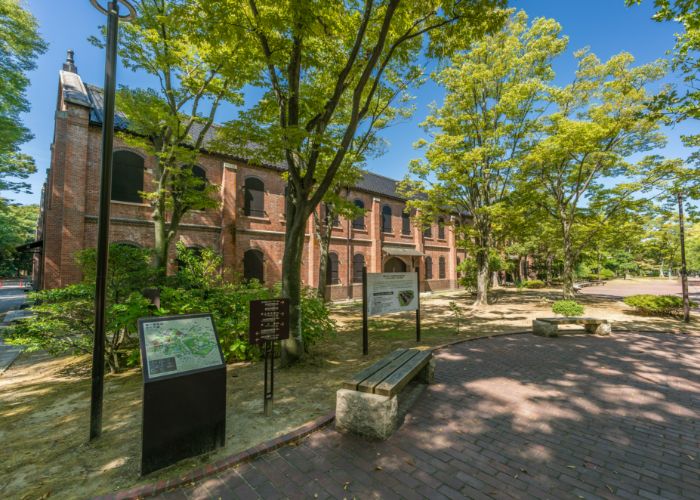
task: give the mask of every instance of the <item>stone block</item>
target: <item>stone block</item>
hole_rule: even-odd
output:
[[[432,357],[427,365],[420,372],[416,377],[419,382],[426,384],[433,384],[435,376],[435,361]]]
[[[545,321],[541,321],[536,319],[532,321],[533,333],[536,335],[550,337],[558,337],[558,325]]]
[[[387,439],[396,429],[398,425],[398,396],[389,397],[346,389],[341,389],[337,391],[336,410],[336,429],[340,432],[349,432],[380,440]]]
[[[598,324],[600,325],[596,325],[596,327],[593,331],[594,334],[603,336],[612,334],[611,333],[611,323],[607,322],[603,323]]]

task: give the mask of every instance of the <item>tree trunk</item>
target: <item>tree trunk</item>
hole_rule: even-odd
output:
[[[575,293],[573,285],[574,281],[574,252],[572,246],[570,227],[566,222],[562,222],[562,234],[564,250],[563,275],[563,297],[569,299],[573,299]]]
[[[313,214],[314,220],[314,226],[319,243],[319,272],[318,295],[325,303],[326,299],[326,293],[327,287],[326,278],[328,261],[329,249],[332,232],[332,218],[327,215],[322,219],[314,210]]]
[[[288,214],[290,214],[286,228],[284,253],[282,263],[282,296],[290,300],[290,338],[281,342],[281,360],[282,366],[289,366],[302,357],[304,351],[301,327],[301,266],[306,224],[309,213],[305,205],[291,207],[288,202]]]
[[[479,230],[479,234],[477,237],[477,249],[476,253],[477,271],[477,289],[475,301],[473,305],[475,306],[488,305],[489,271],[489,245],[490,229],[487,223],[481,223]]]
[[[551,285],[552,279],[552,267],[554,255],[550,253],[551,254],[547,254],[546,261],[546,271],[545,280],[547,285]]]
[[[169,248],[169,244],[166,229],[166,224],[161,216],[154,216],[154,243],[154,265],[158,273],[162,277],[167,276],[167,267]]]
[[[491,280],[491,284],[492,288],[497,288],[500,286],[499,279],[499,275],[498,271],[493,271],[492,274]]]

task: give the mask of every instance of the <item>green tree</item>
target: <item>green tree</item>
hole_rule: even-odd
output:
[[[436,0],[365,0],[361,2],[329,2],[316,0],[256,1],[230,0],[215,2],[200,0],[201,14],[219,21],[220,32],[212,38],[240,43],[241,38],[252,51],[251,58],[263,68],[255,83],[264,91],[260,101],[231,125],[230,139],[253,141],[237,145],[245,157],[260,161],[283,163],[287,169],[288,191],[286,218],[285,250],[282,261],[282,295],[290,299],[291,338],[283,343],[283,362],[288,365],[303,354],[300,310],[302,253],[306,224],[312,212],[332,187],[338,173],[347,163],[346,158],[357,136],[396,115],[392,103],[405,95],[406,84],[420,78],[426,46],[430,55],[442,55],[454,43],[466,43],[483,32],[496,28],[504,16],[494,8],[503,7],[503,0],[470,0],[457,2]],[[431,35],[429,44],[424,44],[424,34]]]
[[[32,138],[30,131],[21,124],[20,114],[29,110],[30,104],[26,97],[26,90],[29,84],[27,73],[36,68],[36,58],[45,51],[47,46],[39,35],[37,21],[29,12],[23,9],[18,0],[0,0],[0,191],[28,192],[29,186],[26,182],[11,179],[25,179],[36,170],[34,160],[29,156],[19,152],[19,146]]]
[[[527,182],[523,186],[559,225],[563,248],[564,270],[564,297],[573,297],[574,267],[589,236],[580,231],[586,226],[580,223],[587,211],[582,209],[587,198],[609,217],[629,200],[636,187],[634,183],[619,184],[613,188],[605,188],[603,181],[622,176],[631,177],[642,173],[645,162],[635,165],[627,161],[630,155],[648,150],[663,144],[663,137],[658,130],[660,118],[647,107],[652,97],[646,90],[646,86],[662,77],[665,71],[660,62],[634,67],[631,54],[621,53],[602,63],[595,55],[584,50],[577,52],[578,66],[575,80],[568,86],[552,90],[550,95],[555,111],[549,115],[545,129],[546,137],[537,144],[525,163],[524,176]]]
[[[30,273],[32,264],[30,253],[17,253],[16,247],[29,242],[34,239],[39,209],[37,205],[0,204],[0,276],[16,276],[21,272]]]
[[[8,331],[8,339],[15,343],[27,346],[29,350],[46,350],[53,354],[71,353],[76,354],[91,354],[94,335],[94,310],[96,249],[85,249],[77,255],[84,277],[83,283],[56,289],[43,290],[30,295],[35,302],[31,309],[34,317],[20,322]],[[141,295],[140,290],[147,285],[152,274],[149,251],[127,245],[110,244],[107,289],[106,326],[105,346],[106,362],[112,373],[118,372],[128,363],[137,360],[138,346],[136,321],[140,317],[147,316],[151,311],[149,301]]]
[[[201,179],[194,168],[200,150],[209,146],[217,113],[222,103],[242,104],[241,87],[249,80],[251,66],[244,41],[218,42],[209,36],[211,20],[198,14],[197,0],[140,0],[137,4],[139,15],[133,22],[123,24],[119,48],[120,58],[127,68],[152,75],[159,84],[158,89],[136,89],[122,88],[117,95],[117,108],[128,120],[129,133],[122,134],[122,138],[131,145],[141,148],[156,158],[152,186],[146,186],[143,196],[152,206],[154,223],[155,265],[163,277],[167,272],[167,255],[180,224],[188,212],[218,206],[217,187]]]
[[[567,40],[560,36],[561,27],[555,20],[536,18],[528,27],[528,16],[522,11],[513,15],[502,30],[475,43],[467,51],[455,53],[450,64],[433,76],[447,92],[441,109],[434,109],[424,124],[431,137],[430,142],[424,141],[418,145],[427,147],[424,160],[411,162],[410,173],[418,180],[404,182],[404,189],[410,200],[409,205],[420,210],[424,217],[433,218],[446,209],[459,214],[468,213],[471,220],[466,224],[458,224],[457,229],[463,240],[471,240],[477,268],[475,305],[488,304],[489,270],[489,255],[494,243],[494,218],[512,189],[514,175],[534,144],[542,125],[543,99],[548,83],[554,76],[551,61],[566,48]]]

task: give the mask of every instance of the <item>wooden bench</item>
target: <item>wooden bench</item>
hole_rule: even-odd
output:
[[[398,405],[398,394],[411,380],[416,379],[424,383],[432,383],[434,378],[434,363],[431,350],[405,349],[398,349],[384,358],[363,370],[342,384],[342,388],[337,391],[336,412],[336,429],[342,432],[350,432],[378,439],[386,439],[395,431],[399,424]]]
[[[609,335],[611,332],[611,322],[605,319],[601,319],[578,317],[557,317],[553,318],[538,318],[533,321],[533,333],[536,335],[551,337],[555,337],[559,335],[559,325],[566,324],[570,324],[583,325],[586,333],[600,335]]]

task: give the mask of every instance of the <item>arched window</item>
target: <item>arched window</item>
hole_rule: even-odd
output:
[[[352,226],[355,229],[365,229],[365,217],[364,212],[352,221]],[[364,210],[364,202],[359,199],[355,199],[353,203],[357,207]]]
[[[244,211],[245,215],[252,216],[263,217],[265,216],[264,203],[264,191],[265,189],[263,181],[255,177],[249,177],[245,179],[244,190]]]
[[[411,233],[410,217],[409,213],[405,212],[402,212],[402,234],[405,235],[410,235]]]
[[[328,258],[326,272],[326,285],[339,284],[339,266],[338,255],[333,252],[328,254]]]
[[[365,266],[365,259],[363,254],[355,254],[353,258],[353,283],[362,283],[362,273]]]
[[[433,275],[432,270],[432,258],[428,256],[428,257],[425,258],[425,279],[432,279]]]
[[[262,251],[255,249],[251,249],[244,252],[243,267],[244,267],[243,276],[245,280],[250,280],[255,279],[262,283],[264,282],[264,257]]]
[[[392,232],[392,210],[390,206],[386,205],[382,208],[382,232]]]
[[[194,165],[192,168],[192,174],[194,178],[197,182],[193,189],[200,191],[204,191],[206,187],[207,181],[206,171],[200,166]]]
[[[438,239],[443,240],[445,239],[445,232],[444,219],[439,217],[438,222]]]
[[[440,256],[442,257],[439,257],[439,279],[445,279],[446,277],[446,261],[444,256]]]
[[[144,161],[142,157],[130,151],[115,151],[113,154],[113,170],[111,192],[111,200],[137,203],[141,203],[142,199],[139,193],[144,190]]]
[[[423,232],[423,236],[426,238],[432,238],[432,225],[430,225],[426,227]]]

